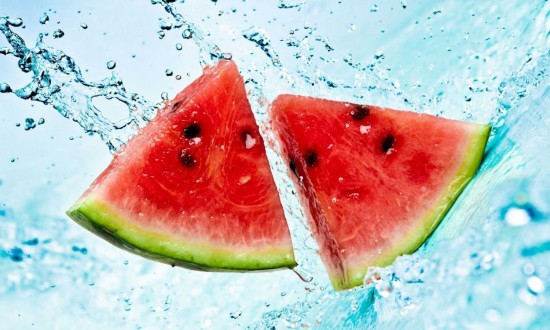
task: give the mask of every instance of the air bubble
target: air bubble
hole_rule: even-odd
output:
[[[159,37],[159,39],[163,39],[165,36],[165,32],[163,31],[158,31],[157,34]]]
[[[80,26],[82,29],[86,30],[88,27],[89,26],[85,23],[81,23]]]
[[[112,60],[110,60],[106,63],[106,67],[110,70],[114,69],[116,66],[116,62]]]
[[[161,99],[164,100],[168,100],[168,93],[166,92],[162,92],[161,95]]]
[[[178,42],[175,46],[178,51],[181,50],[182,50],[182,45],[179,43]]]
[[[377,4],[373,4],[370,9],[370,12],[374,12],[372,13],[378,12],[379,8]]]
[[[166,69],[165,72],[166,76],[171,76],[173,75],[173,71],[169,69]]]

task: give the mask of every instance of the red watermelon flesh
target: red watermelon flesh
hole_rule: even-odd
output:
[[[345,289],[360,285],[369,266],[385,266],[393,262],[395,257],[415,251],[433,231],[474,174],[480,164],[488,136],[489,126],[450,120],[422,114],[293,95],[281,95],[272,103],[271,112],[272,123],[281,141],[283,152],[288,158],[290,168],[295,175],[304,207],[308,212],[313,233],[320,246],[320,252],[334,287],[338,289]]]
[[[205,69],[203,75],[177,95],[170,105],[166,105],[154,119],[116,155],[108,167],[68,212],[69,216],[87,228],[118,246],[158,261],[195,269],[239,271],[292,267],[296,266],[290,235],[259,131],[247,99],[243,81],[233,61],[221,61],[216,66]]]

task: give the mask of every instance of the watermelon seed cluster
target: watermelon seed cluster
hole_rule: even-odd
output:
[[[190,125],[183,129],[182,133],[184,137],[188,139],[192,139],[198,137],[201,131],[201,127],[200,126],[197,122],[194,122],[190,124]],[[196,161],[189,151],[187,149],[183,149],[180,155],[180,159],[185,166],[191,168],[195,166],[196,162]]]

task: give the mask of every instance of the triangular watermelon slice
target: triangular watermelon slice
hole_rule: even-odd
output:
[[[118,153],[109,166],[69,211],[68,215],[86,228],[122,248],[155,260],[194,269],[240,271],[292,267],[296,266],[290,235],[265,152],[264,145],[247,99],[243,81],[233,61],[221,61],[216,66],[205,69],[204,74],[185,89],[151,122]]]
[[[422,114],[293,95],[281,95],[273,102],[271,110],[272,123],[282,143],[283,152],[288,158],[290,168],[295,175],[301,192],[301,201],[308,212],[313,233],[320,246],[320,252],[334,287],[338,289],[350,288],[361,284],[369,266],[385,266],[393,262],[396,257],[416,250],[433,231],[474,174],[480,164],[489,132],[489,126],[450,120]]]

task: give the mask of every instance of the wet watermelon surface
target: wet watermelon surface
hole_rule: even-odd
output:
[[[301,188],[303,203],[309,211],[315,235],[321,246],[321,252],[336,287],[347,287],[359,284],[368,265],[386,265],[400,254],[411,252],[428,236],[477,168],[484,148],[488,130],[487,126],[444,119],[415,113],[291,95],[282,95],[274,103],[272,109],[273,124],[279,134],[289,166]]]
[[[181,259],[207,267],[243,269],[289,267],[295,265],[290,236],[276,187],[271,174],[263,143],[246,96],[243,82],[234,63],[230,61],[222,61],[215,67],[206,69],[205,74],[184,90],[147,126],[118,153],[108,168],[95,182],[79,203],[98,200],[100,212],[113,213],[108,223],[100,225],[113,234],[129,226],[134,229],[122,239],[140,249],[170,258]],[[167,239],[187,253],[183,258],[163,249],[163,237]],[[214,255],[201,262],[194,254],[194,249],[201,253],[211,250]],[[97,222],[92,213],[95,206],[87,206],[86,217],[92,222]],[[144,244],[139,243],[150,233],[160,237],[147,237]],[[231,257],[240,260],[232,265]],[[117,224],[117,219],[124,223]]]

